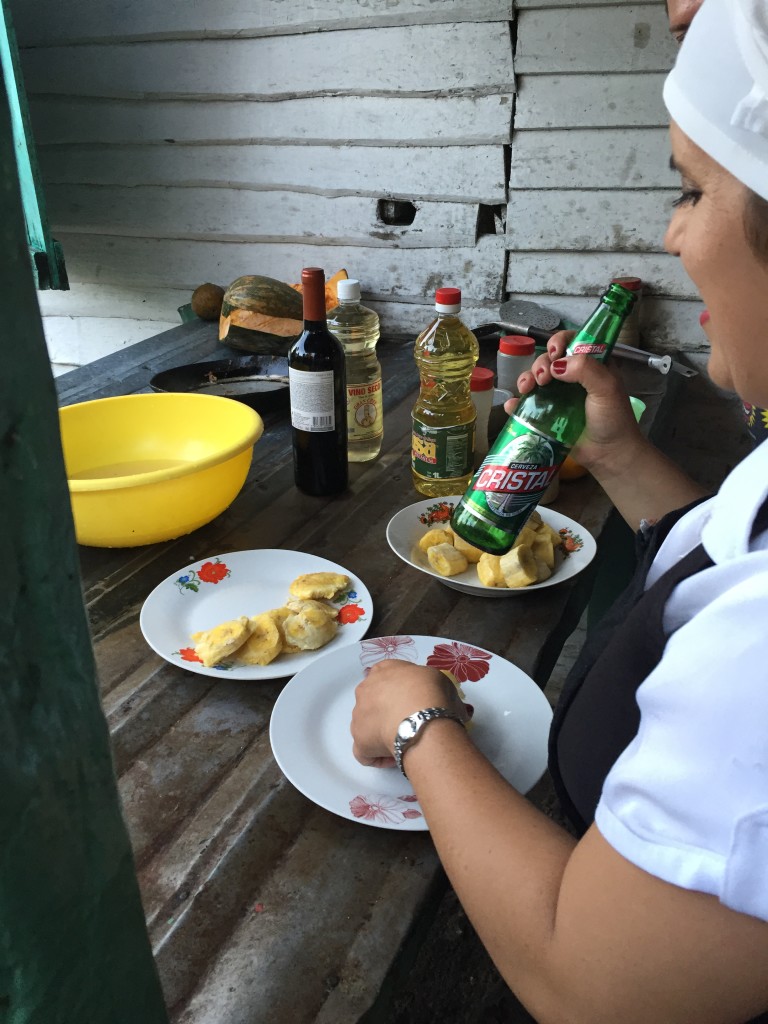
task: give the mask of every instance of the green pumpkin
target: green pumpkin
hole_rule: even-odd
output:
[[[303,300],[301,294],[284,282],[260,275],[246,275],[235,280],[226,290],[223,300],[220,319],[219,338],[224,344],[244,351],[267,354],[286,354],[295,339],[301,332],[303,324]]]

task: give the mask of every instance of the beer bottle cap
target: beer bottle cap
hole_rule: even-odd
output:
[[[615,277],[611,279],[611,284],[618,284],[628,290],[633,292],[642,290],[643,283],[641,279],[636,277]]]
[[[492,370],[481,367],[474,367],[472,371],[470,385],[471,391],[484,391],[493,389],[494,385],[494,375]]]
[[[519,336],[513,335],[500,338],[499,351],[508,355],[532,355],[535,351],[535,344],[534,339],[524,336]]]
[[[436,289],[435,300],[435,307],[438,312],[459,312],[461,308],[461,289],[450,287]]]

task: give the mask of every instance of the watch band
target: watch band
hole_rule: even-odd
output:
[[[406,750],[416,742],[424,726],[430,721],[442,718],[453,720],[463,727],[464,723],[460,717],[445,707],[430,707],[418,711],[404,719],[398,727],[394,743],[394,755],[397,766],[403,775],[407,778],[403,765],[403,756]]]

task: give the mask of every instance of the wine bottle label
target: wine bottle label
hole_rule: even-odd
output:
[[[474,443],[475,421],[464,424],[446,427],[430,428],[414,417],[412,435],[412,466],[414,471],[424,477],[432,479],[451,479],[465,476],[472,472]]]
[[[463,501],[464,506],[486,524],[516,533],[518,519],[523,525],[555,477],[570,448],[554,439],[532,431],[514,418],[507,427],[503,444],[490,452],[481,465]]]
[[[289,383],[292,427],[307,432],[329,432],[335,430],[334,398],[334,374],[332,370],[324,371],[306,371],[289,368]]]
[[[379,378],[368,383],[347,385],[347,409],[348,435],[350,442],[355,441],[367,440],[380,436],[383,430],[382,380]]]

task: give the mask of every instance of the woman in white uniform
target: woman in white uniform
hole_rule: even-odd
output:
[[[552,772],[578,838],[560,828],[513,790],[474,747],[461,723],[464,709],[440,673],[399,661],[380,662],[359,686],[352,724],[355,755],[365,764],[389,765],[396,750],[420,801],[439,855],[459,898],[502,975],[540,1024],[738,1024],[768,1021],[768,441],[735,468],[712,499],[650,445],[636,428],[626,396],[609,370],[587,357],[563,358],[564,336],[559,334],[521,383],[523,392],[554,377],[583,385],[587,391],[587,435],[575,455],[592,471],[645,546],[644,564],[598,642],[579,659],[557,712],[550,747]],[[665,86],[673,160],[683,183],[664,243],[679,258],[709,310],[710,377],[752,405],[768,408],[768,0],[704,0]],[[394,743],[402,721],[423,709],[438,709],[407,742]]]

